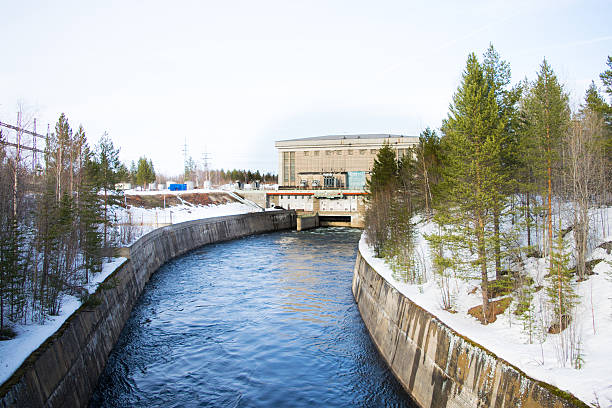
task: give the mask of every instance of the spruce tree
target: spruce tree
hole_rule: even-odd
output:
[[[141,185],[144,189],[150,183],[154,182],[156,177],[152,161],[143,156],[139,160],[137,165],[136,176],[136,184]]]
[[[570,261],[570,255],[566,248],[561,229],[559,229],[555,240],[551,254],[552,268],[551,272],[548,276],[548,283],[546,290],[549,303],[552,305],[552,312],[551,321],[552,325],[549,329],[549,333],[557,334],[562,332],[571,322],[573,311],[577,301],[577,295],[572,284],[572,273],[569,267]],[[561,345],[559,359],[562,367],[571,354],[566,336],[560,335],[560,341]]]
[[[373,194],[380,190],[386,189],[391,184],[396,185],[397,181],[398,165],[395,152],[386,142],[382,148],[378,151],[370,173],[370,177],[366,182],[366,190],[371,194]]]
[[[77,207],[79,223],[80,245],[83,256],[84,282],[88,284],[90,274],[101,271],[101,261],[102,257],[101,250],[103,243],[102,234],[100,233],[99,226],[104,223],[102,202],[98,194],[97,171],[96,164],[92,154],[86,144],[83,150],[83,176],[79,184],[79,201]]]
[[[612,56],[608,56],[607,63],[608,69],[602,73],[600,74],[600,78],[602,81],[604,85],[606,93],[612,98]]]
[[[367,207],[365,216],[366,234],[368,242],[372,245],[377,256],[383,255],[384,243],[390,238],[390,225],[392,217],[394,201],[395,201],[398,187],[398,169],[395,151],[386,143],[378,152],[371,171],[370,177],[366,182],[366,188],[368,192],[367,201]]]
[[[416,172],[416,176],[418,186],[417,190],[422,197],[421,201],[424,205],[425,213],[429,216],[434,205],[433,203],[437,185],[440,181],[441,163],[442,160],[440,139],[434,130],[431,130],[428,126],[419,136],[419,142],[414,151]]]

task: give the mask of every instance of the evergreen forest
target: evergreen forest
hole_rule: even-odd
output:
[[[610,233],[607,209],[612,205],[610,190],[612,163],[612,56],[602,63],[603,71],[599,78],[594,78],[577,108],[571,109],[569,95],[548,61],[544,58],[535,78],[512,83],[510,66],[491,45],[480,57],[473,53],[468,55],[460,82],[450,102],[449,110],[439,130],[425,129],[411,152],[398,158],[392,146],[387,145],[379,150],[367,186],[366,239],[376,256],[384,258],[399,280],[419,285],[434,278],[439,288],[441,308],[454,313],[458,294],[453,279],[478,281],[474,290],[481,295],[482,304],[469,312],[485,326],[509,305],[497,299],[506,294],[531,343],[539,332],[533,326],[541,324],[548,333],[561,333],[576,317],[575,306],[582,301],[574,288],[593,274],[593,264],[587,256],[603,240]],[[579,368],[582,359],[576,339],[561,340],[559,362]],[[529,259],[543,263],[545,270],[545,283],[538,287],[526,271]],[[429,255],[422,253],[415,244],[416,232],[422,232],[428,244]],[[536,291],[547,299],[540,317],[534,315]]]

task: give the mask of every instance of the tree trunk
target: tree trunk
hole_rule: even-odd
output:
[[[108,221],[107,208],[107,190],[105,186],[104,189],[104,234],[103,245],[106,250],[107,244],[107,225]]]
[[[549,264],[551,272],[553,268],[552,255],[552,238],[553,234],[552,225],[552,174],[550,154],[550,147],[549,145],[548,150],[549,155],[548,160],[548,205],[548,238],[549,252],[548,250],[550,260]]]
[[[489,310],[488,278],[487,272],[486,251],[484,233],[484,222],[480,212],[477,216],[477,231],[478,251],[478,255],[481,271],[481,285],[483,305],[482,306],[483,318],[484,324],[488,324]]]
[[[531,224],[530,203],[530,195],[528,191],[526,194],[526,211],[527,231],[527,246],[530,247],[531,245],[531,229],[530,222]]]
[[[501,267],[501,255],[500,232],[500,210],[498,204],[495,204],[493,212],[494,214],[494,239],[495,263],[496,279],[500,279],[502,274]]]

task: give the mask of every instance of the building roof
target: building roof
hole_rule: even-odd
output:
[[[281,140],[277,142],[311,141],[322,140],[334,140],[357,139],[373,139],[392,138],[413,137],[415,136],[409,136],[390,134],[356,134],[354,135],[331,135],[301,138]]]

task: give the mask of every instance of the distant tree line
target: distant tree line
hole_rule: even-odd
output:
[[[480,280],[480,291],[482,295],[481,320],[485,325],[495,319],[489,301],[497,295],[500,285],[511,287],[528,306],[534,289],[521,280],[521,264],[528,256],[545,258],[548,271],[546,288],[550,307],[549,323],[563,329],[577,300],[572,283],[588,279],[587,246],[593,235],[593,210],[611,205],[610,187],[612,167],[612,56],[607,59],[608,69],[600,75],[607,101],[596,84],[592,82],[579,109],[570,110],[568,93],[558,79],[548,61],[542,61],[536,80],[511,85],[510,66],[491,45],[480,60],[474,53],[469,55],[462,76],[439,134],[429,128],[422,132],[417,147],[397,161],[391,146],[385,146],[378,152],[368,184],[368,204],[366,214],[367,239],[378,255],[386,258],[396,272],[407,281],[420,284],[424,278],[423,255],[414,251],[415,220],[431,220],[436,227],[427,237],[432,254],[434,272],[440,286],[444,308],[452,311],[454,301],[448,282],[451,276],[469,276]],[[571,230],[573,234],[576,266],[572,267],[563,238]]]
[[[265,173],[259,171],[232,169],[234,170],[215,169],[211,169],[207,171],[197,166],[194,160],[189,160],[185,175],[175,177],[159,174],[156,181],[164,183],[170,180],[183,182],[187,180],[197,182],[199,186],[203,185],[204,181],[210,181],[212,186],[218,186],[235,182],[249,183],[257,181],[268,184],[272,184],[277,183],[277,175],[269,172]]]
[[[272,173],[262,173],[258,170],[254,171],[248,170],[237,170],[239,169],[227,170],[221,169],[219,170],[213,170],[212,173],[216,178],[220,184],[224,184],[239,181],[245,183],[250,183],[256,181],[272,184],[277,182],[277,176]]]

